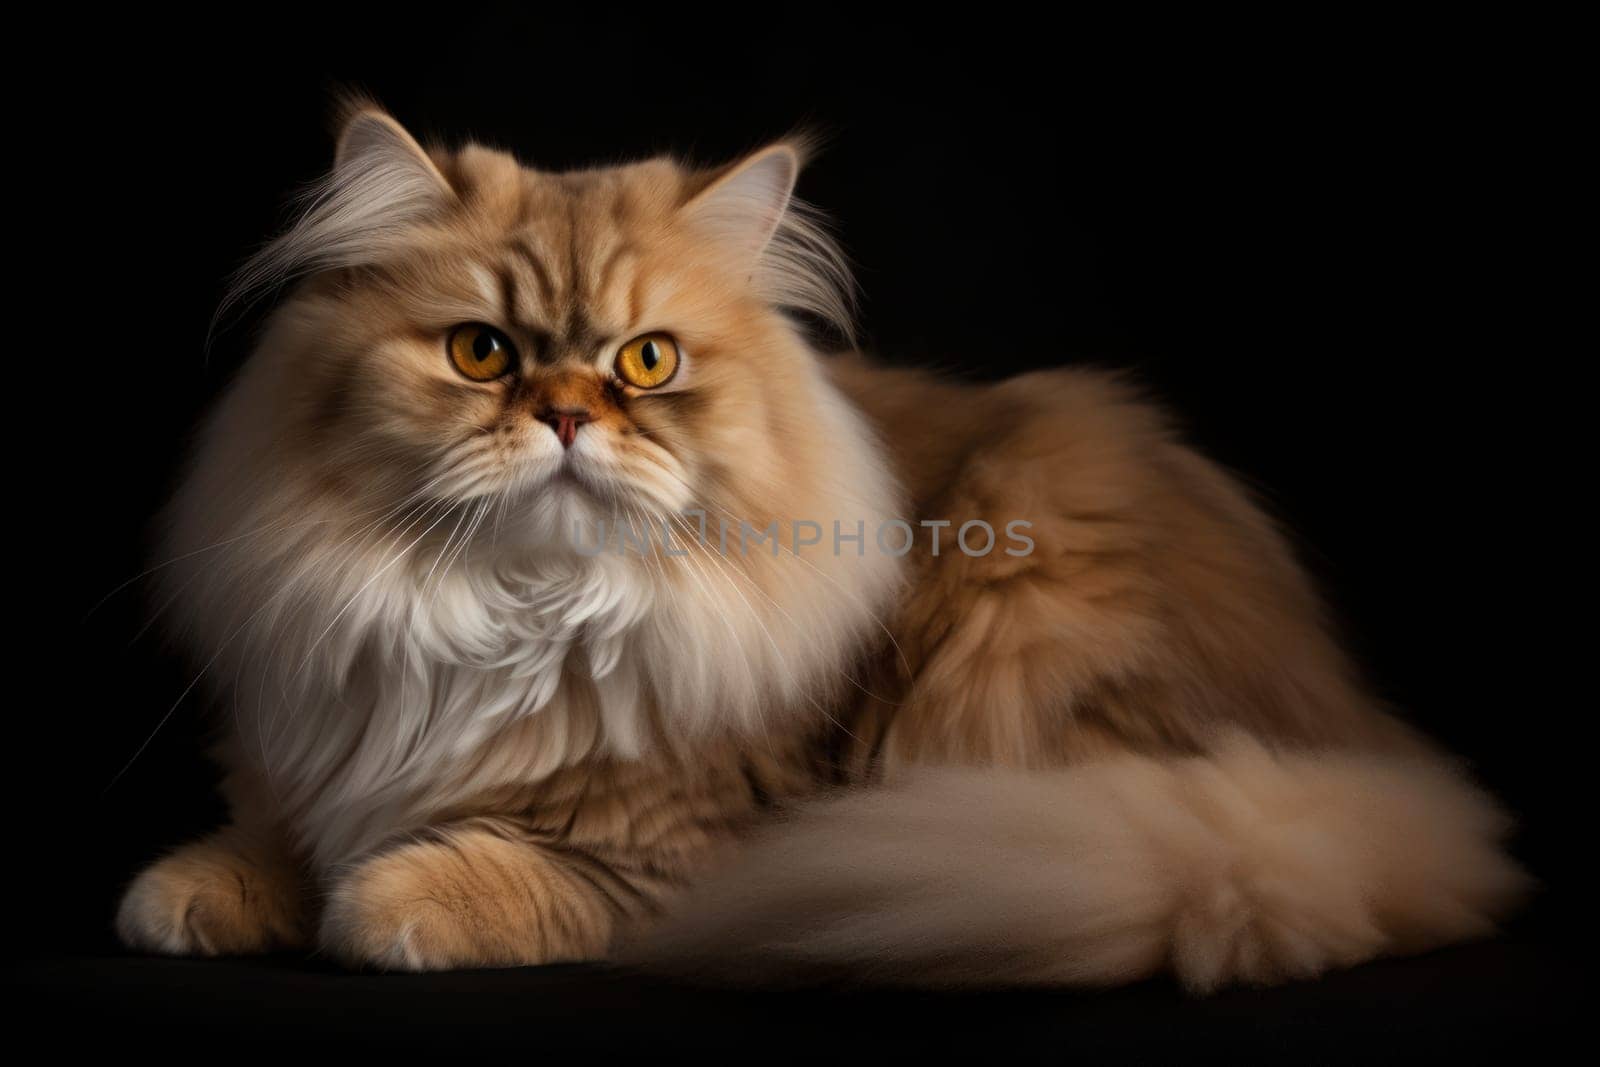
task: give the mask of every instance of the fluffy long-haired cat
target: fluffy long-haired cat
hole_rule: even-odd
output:
[[[1312,589],[1274,526],[1226,473],[1179,442],[1164,416],[1115,376],[1064,370],[976,386],[813,351],[790,311],[846,322],[848,284],[837,252],[791,191],[804,151],[787,142],[711,171],[662,160],[574,173],[542,173],[487,147],[426,151],[379,109],[349,108],[331,175],[292,227],[246,266],[237,293],[295,283],[209,424],[171,515],[169,592],[217,698],[231,824],[149,866],[125,893],[116,925],[130,947],[202,956],[300,945],[377,968],[432,969],[618,957],[739,979],[834,974],[923,983],[1115,983],[1168,970],[1191,989],[1286,979],[1486,933],[1524,881],[1500,847],[1507,819],[1440,754],[1380,710],[1330,638]]]

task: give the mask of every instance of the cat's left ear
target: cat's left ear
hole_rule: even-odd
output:
[[[845,256],[832,239],[820,215],[793,196],[794,185],[811,143],[805,136],[770,146],[705,177],[680,210],[680,217],[719,249],[729,265],[747,274],[753,292],[775,308],[803,312],[833,326],[839,338],[853,339],[854,288]]]
[[[777,143],[761,150],[723,170],[685,204],[681,213],[695,226],[753,265],[771,241],[789,207],[794,187],[802,162],[801,150],[791,143]]]

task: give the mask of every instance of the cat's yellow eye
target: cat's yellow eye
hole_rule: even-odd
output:
[[[448,338],[447,347],[452,364],[464,376],[474,381],[485,382],[501,377],[511,370],[516,356],[515,348],[505,334],[488,325],[477,323],[467,323],[454,328]]]
[[[658,332],[642,335],[626,343],[619,352],[615,364],[616,373],[623,381],[640,388],[654,388],[666,383],[677,371],[679,360],[679,352],[676,342],[670,335]]]

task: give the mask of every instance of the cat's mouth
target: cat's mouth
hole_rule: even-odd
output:
[[[625,495],[616,473],[610,469],[610,464],[591,455],[580,453],[577,448],[568,448],[559,456],[540,486],[541,490],[548,492],[575,493],[592,502],[614,501]]]
[[[514,495],[564,488],[583,491],[590,495],[597,495],[612,487],[607,485],[616,479],[614,460],[603,449],[597,449],[581,440],[570,446],[556,446],[554,436],[547,436],[545,440],[535,440],[532,445],[503,456],[499,466],[504,491]]]
[[[673,511],[689,498],[688,478],[676,458],[662,450],[637,454],[626,443],[588,426],[581,428],[572,444],[555,447],[558,441],[552,433],[515,458],[504,468],[507,484],[504,491],[515,497],[541,497],[613,508],[639,508]]]

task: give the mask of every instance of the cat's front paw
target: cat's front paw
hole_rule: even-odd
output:
[[[592,885],[555,866],[537,847],[478,830],[453,830],[438,840],[402,844],[359,863],[335,884],[322,917],[318,940],[323,950],[346,963],[388,970],[419,971],[524,965],[602,957],[614,928],[614,914],[605,901],[595,899]]]
[[[185,847],[144,869],[124,893],[114,922],[120,939],[128,948],[161,954],[210,956],[252,954],[304,944],[299,882],[291,864],[265,846],[227,832]]]

